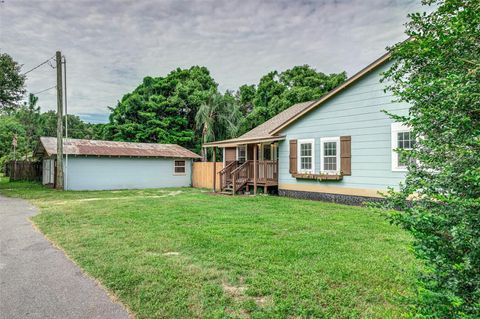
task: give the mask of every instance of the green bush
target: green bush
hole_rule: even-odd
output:
[[[413,150],[405,153],[411,159],[405,183],[398,192],[390,191],[388,205],[401,209],[391,216],[392,221],[399,224],[412,233],[415,239],[414,246],[417,256],[425,261],[426,270],[420,278],[419,301],[415,316],[430,318],[480,318],[480,13],[480,2],[476,0],[455,1],[451,0],[429,0],[422,3],[435,6],[436,10],[429,14],[412,14],[406,30],[411,39],[392,48],[393,66],[384,74],[390,89],[400,101],[408,102],[411,106],[409,115],[405,117],[392,116],[395,120],[411,126],[417,142]]]

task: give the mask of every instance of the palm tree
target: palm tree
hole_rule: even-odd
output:
[[[212,141],[230,138],[234,137],[238,131],[238,125],[241,119],[241,114],[240,109],[234,97],[228,90],[224,95],[217,92],[213,92],[206,103],[202,104],[198,110],[195,118],[196,128],[201,131],[202,139],[202,143],[212,142]],[[202,156],[205,161],[207,155],[202,147]]]

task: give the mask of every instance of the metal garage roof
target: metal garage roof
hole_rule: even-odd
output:
[[[96,140],[74,139],[64,139],[63,154],[73,155],[110,156],[156,157],[179,158],[201,158],[200,156],[176,144],[137,143]],[[57,137],[41,137],[40,141],[48,156],[57,155]]]

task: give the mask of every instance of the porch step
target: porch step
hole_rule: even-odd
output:
[[[232,195],[234,193],[232,191],[228,191],[224,190],[225,191],[221,191],[220,194],[228,195]]]

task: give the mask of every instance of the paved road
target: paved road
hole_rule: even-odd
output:
[[[21,199],[8,198],[0,196],[0,319],[30,318],[89,319],[95,318],[110,319],[127,319],[128,315],[122,306],[111,301],[104,290],[93,281],[84,275],[78,267],[65,257],[61,251],[53,247],[43,236],[33,228],[31,223],[27,218],[37,213],[37,209]]]

